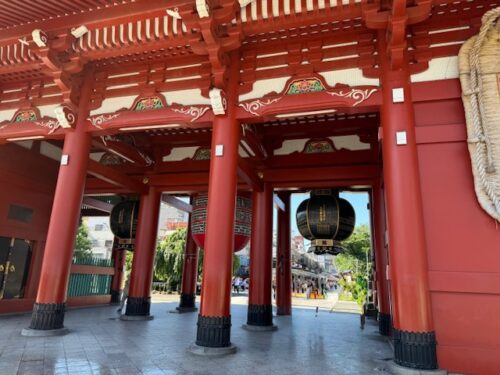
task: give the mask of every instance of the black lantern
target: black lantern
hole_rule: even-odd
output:
[[[114,245],[119,249],[120,249],[133,251],[135,240],[138,219],[139,207],[139,200],[125,200],[115,205],[112,210],[110,216],[110,225],[112,233],[118,238],[118,243]]]
[[[310,198],[302,202],[298,207],[296,216],[298,229],[302,236],[311,241],[311,246],[308,251],[318,254],[327,254],[336,255],[344,251],[339,242],[348,238],[353,233],[355,222],[355,213],[353,208],[347,200],[338,197],[338,192],[334,193],[331,189],[312,190]]]

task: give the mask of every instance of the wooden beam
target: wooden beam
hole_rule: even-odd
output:
[[[192,205],[181,200],[172,195],[167,194],[163,194],[162,197],[162,201],[167,204],[177,209],[185,212],[192,213]]]
[[[153,159],[147,155],[143,151],[142,153],[135,147],[124,142],[122,142],[117,139],[112,139],[103,141],[94,139],[92,141],[92,146],[100,150],[111,153],[120,157],[125,160],[133,163],[140,167],[146,167],[150,165]]]
[[[87,12],[55,18],[51,18],[41,21],[29,23],[3,30],[0,37],[0,45],[4,45],[17,40],[31,34],[32,30],[36,29],[40,29],[46,32],[62,31],[66,32],[72,28],[82,25],[87,26],[90,30],[102,27],[108,27],[113,24],[134,22],[148,15],[152,17],[157,16],[164,15],[166,9],[171,9],[185,5],[189,5],[192,0],[169,0],[167,5],[165,0],[149,0],[108,7],[104,7]]]
[[[113,185],[126,188],[138,193],[142,194],[146,194],[148,190],[147,186],[141,182],[114,169],[103,165],[91,159],[90,159],[88,163],[88,174]]]
[[[83,197],[82,204],[93,208],[99,210],[103,212],[110,213],[113,207],[113,205],[93,198],[91,197]]]
[[[263,183],[261,179],[257,174],[254,168],[249,161],[243,158],[239,157],[238,164],[238,177],[243,181],[249,185],[255,191],[263,191]]]
[[[277,208],[284,212],[286,210],[285,205],[285,203],[281,200],[277,194],[274,194],[273,196],[274,204]]]
[[[243,126],[242,133],[240,143],[243,148],[251,157],[255,157],[257,160],[261,161],[267,158],[268,156],[266,151],[262,145],[260,140],[255,133],[251,127],[247,126]]]

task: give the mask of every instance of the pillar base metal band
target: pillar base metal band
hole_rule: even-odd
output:
[[[45,330],[41,330],[28,328],[24,328],[21,332],[21,336],[30,337],[48,337],[61,336],[66,334],[70,331],[66,328],[53,329]]]
[[[395,328],[393,330],[393,337],[395,356],[394,362],[401,366],[417,369],[426,370],[432,370],[437,369],[436,340],[434,332],[414,332],[402,331]]]
[[[110,292],[111,296],[111,303],[119,303],[120,301],[121,294],[121,290],[114,290],[112,288]]]
[[[63,328],[65,308],[65,303],[55,304],[44,304],[34,303],[33,310],[31,322],[29,328],[35,330],[55,330]]]
[[[194,312],[198,311],[198,308],[194,307],[176,307],[175,310],[168,311],[171,313],[175,313],[179,314],[186,313]]]
[[[130,316],[150,316],[150,309],[151,301],[150,297],[128,297],[127,299],[126,310],[125,315]]]
[[[391,316],[390,314],[380,313],[379,311],[378,315],[379,329],[379,333],[384,336],[390,336],[391,334],[391,326],[392,328]]]
[[[179,307],[180,309],[187,308],[195,308],[195,294],[186,294],[182,293],[180,297],[180,302]]]
[[[242,328],[248,331],[257,332],[261,332],[274,331],[278,330],[278,327],[275,325],[268,325],[264,326],[252,325],[245,324],[241,326],[243,327]]]
[[[197,334],[196,345],[204,347],[218,348],[231,346],[230,338],[231,320],[231,316],[213,317],[198,315]]]
[[[236,353],[238,347],[232,345],[225,347],[210,347],[200,346],[196,344],[192,344],[187,350],[191,353],[196,355],[208,357],[216,357]]]
[[[291,308],[289,307],[279,307],[278,305],[276,315],[282,316],[286,316],[291,315]]]
[[[248,307],[247,321],[247,325],[262,326],[273,326],[272,311],[272,305],[263,305],[249,304]]]
[[[365,314],[367,317],[371,317],[375,318],[377,317],[378,311],[374,304],[372,303],[368,303],[366,306],[365,310]]]

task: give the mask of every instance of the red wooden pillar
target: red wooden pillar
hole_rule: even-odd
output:
[[[388,281],[386,277],[386,271],[388,263],[387,249],[385,245],[385,230],[386,232],[385,216],[384,193],[381,185],[381,181],[377,181],[373,187],[371,199],[371,209],[374,239],[373,243],[375,251],[375,271],[377,298],[379,329],[380,335],[389,336],[391,332],[391,320],[390,305]]]
[[[291,315],[291,304],[292,300],[291,295],[292,283],[291,274],[291,268],[290,219],[290,192],[283,192],[278,195],[285,205],[285,211],[278,210],[277,219],[278,230],[277,247],[276,285],[276,293],[277,315]]]
[[[180,313],[197,311],[195,304],[198,261],[198,248],[192,236],[191,227],[191,220],[192,214],[190,214],[189,219],[186,237],[185,253],[184,258],[182,278],[182,286],[179,306],[175,309]]]
[[[126,257],[126,251],[115,247],[112,254],[112,258],[114,262],[114,273],[112,281],[111,290],[111,303],[119,303],[122,291],[122,287],[124,275],[124,269]],[[115,236],[114,243],[116,244],[118,240]]]
[[[383,91],[383,101],[381,114],[383,135],[383,161],[390,255],[391,296],[393,305],[393,336],[396,363],[403,366],[421,369],[433,369],[437,367],[435,334],[433,328],[430,296],[428,283],[426,246],[417,150],[415,135],[415,124],[408,64],[404,63],[401,69],[396,71],[390,67],[386,51],[384,32],[379,32],[379,38],[381,42],[379,51],[382,70],[381,81]]]
[[[239,69],[238,55],[234,53],[231,57],[229,82],[227,89],[227,102],[226,114],[215,116],[212,129],[212,146],[209,183],[206,236],[205,241],[200,311],[198,319],[196,345],[191,349],[194,354],[199,348],[203,353],[220,351],[225,352],[234,352],[236,348],[230,343],[230,329],[231,325],[230,306],[233,252],[234,244],[234,229],[237,183],[238,148],[240,137],[240,127],[235,117],[236,113],[236,101],[238,97]]]
[[[29,328],[23,330],[22,334],[27,336],[52,335],[65,333],[64,318],[67,288],[80,213],[89,156],[91,136],[86,131],[86,127],[92,82],[92,73],[89,69],[85,74],[83,86],[81,90],[80,107],[75,128],[66,132],[62,154],[67,162],[61,163],[58,176],[42,265],[38,290]]]
[[[150,297],[156,246],[161,194],[155,187],[149,187],[148,193],[141,196],[134,252],[126,310],[125,314],[121,316],[121,320],[145,320],[154,318],[150,314],[150,310],[151,298]]]
[[[254,191],[253,195],[252,210],[252,226],[250,256],[250,271],[249,300],[247,322],[244,328],[252,330],[275,330],[277,327],[273,325],[272,314],[272,242],[273,220],[273,190],[271,184],[265,183],[262,191]]]

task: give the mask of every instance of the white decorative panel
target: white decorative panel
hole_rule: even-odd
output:
[[[170,154],[162,158],[164,162],[173,161],[180,161],[186,159],[192,158],[198,148],[197,146],[193,147],[183,147],[173,148]]]
[[[210,99],[202,96],[200,89],[189,89],[185,90],[162,92],[165,97],[168,105],[176,104],[185,105],[183,106],[192,105],[211,105]]]
[[[305,139],[288,140],[284,141],[281,148],[279,149],[274,150],[274,155],[287,155],[296,152],[302,152],[308,139],[309,138],[303,138]]]
[[[254,83],[252,91],[243,95],[240,95],[239,100],[244,101],[263,97],[263,96],[272,92],[281,93],[284,89],[286,84],[290,77],[283,77],[281,78],[277,78],[265,80],[259,80]]]
[[[415,83],[416,82],[434,81],[438,80],[458,78],[458,56],[451,56],[449,57],[437,58],[429,61],[429,68],[425,71],[411,76],[411,82]]]
[[[10,110],[6,110],[0,111],[0,122],[13,120],[12,119],[13,117],[17,110],[18,109],[14,109]]]
[[[105,113],[111,113],[123,108],[130,108],[137,96],[127,96],[125,97],[118,97],[110,98],[103,100],[101,107],[90,112],[91,116],[97,115]]]
[[[61,159],[62,153],[62,149],[52,144],[45,141],[40,142],[40,154],[57,161],[59,162]]]
[[[370,150],[370,144],[361,142],[358,135],[349,135],[347,136],[340,136],[330,137],[334,144],[337,150],[345,149],[353,151],[364,150]]]
[[[350,86],[362,86],[364,85],[379,86],[379,80],[377,79],[367,78],[363,76],[361,69],[357,68],[350,69],[345,69],[319,73],[325,80],[328,85],[333,86],[337,84],[346,84]]]

